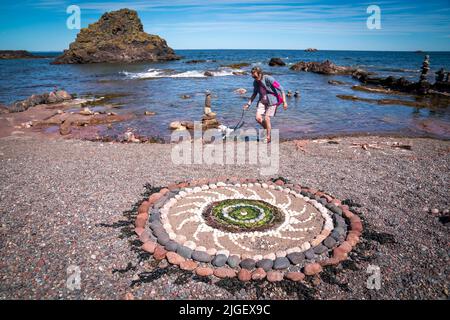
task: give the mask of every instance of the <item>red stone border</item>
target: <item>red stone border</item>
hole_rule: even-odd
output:
[[[318,274],[323,271],[323,266],[336,265],[347,259],[350,251],[356,246],[360,239],[363,229],[362,221],[356,214],[350,211],[348,205],[342,205],[341,201],[323,192],[314,189],[303,187],[298,184],[292,184],[292,190],[299,192],[304,191],[325,199],[329,203],[333,204],[342,210],[342,214],[349,222],[349,230],[346,236],[345,241],[333,249],[332,257],[321,261],[306,264],[303,268],[303,272],[294,272],[286,271],[283,275],[283,271],[273,270],[267,272],[260,268],[250,271],[243,268],[239,269],[235,269],[228,267],[216,267],[210,264],[209,267],[199,266],[199,263],[191,259],[187,259],[174,252],[169,252],[162,246],[151,239],[145,228],[149,218],[149,210],[155,203],[170,191],[188,187],[193,187],[208,184],[215,184],[221,181],[227,181],[230,183],[252,183],[261,182],[256,179],[232,178],[223,177],[216,179],[201,179],[188,182],[174,183],[156,193],[154,193],[146,200],[142,202],[138,209],[138,213],[135,220],[135,232],[143,243],[142,250],[151,254],[157,260],[167,259],[170,264],[177,265],[183,270],[192,271],[201,276],[215,276],[219,278],[232,278],[237,277],[240,281],[261,280],[265,278],[269,281],[274,282],[280,281],[284,278],[293,281],[302,281],[307,276],[312,276]],[[269,185],[273,184],[282,186],[286,183],[279,179],[274,182],[271,181],[265,182]]]

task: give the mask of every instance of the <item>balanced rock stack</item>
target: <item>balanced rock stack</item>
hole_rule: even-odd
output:
[[[428,80],[427,79],[427,75],[429,70],[430,70],[429,63],[429,57],[430,56],[426,55],[421,68],[420,82]]]
[[[212,112],[211,107],[211,94],[212,93],[208,92],[206,93],[204,111],[202,119],[202,126],[204,130],[211,128],[216,128],[221,124],[217,121],[216,117],[216,113]]]
[[[427,75],[430,69],[429,64],[429,55],[426,55],[421,68],[421,72],[420,79],[419,81],[417,90],[419,94],[427,94],[427,93],[430,88],[430,84],[427,80]]]

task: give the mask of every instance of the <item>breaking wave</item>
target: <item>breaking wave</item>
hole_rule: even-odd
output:
[[[223,68],[218,70],[204,70],[206,71],[198,70],[192,70],[180,72],[175,71],[171,70],[159,69],[149,69],[145,72],[138,72],[136,73],[123,71],[120,73],[124,75],[130,79],[140,79],[163,78],[205,78],[209,76],[204,74],[207,71],[216,77],[225,76],[230,76],[234,74],[232,73],[240,70],[238,70],[227,68]]]

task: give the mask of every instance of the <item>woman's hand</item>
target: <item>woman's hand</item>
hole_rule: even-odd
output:
[[[286,110],[287,110],[288,106],[287,102],[285,100],[283,104],[283,109]]]
[[[249,108],[250,104],[248,103],[244,105],[243,108],[245,110],[247,110]]]

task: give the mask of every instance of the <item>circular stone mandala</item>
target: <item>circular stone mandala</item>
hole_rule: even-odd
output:
[[[361,220],[338,200],[322,192],[291,184],[286,184],[280,180],[273,182],[263,182],[250,179],[246,180],[228,179],[224,181],[202,181],[174,184],[151,195],[149,199],[140,205],[136,222],[136,232],[144,244],[142,249],[153,254],[158,259],[164,258],[186,270],[193,270],[202,275],[213,274],[220,277],[228,277],[238,275],[241,280],[259,279],[266,276],[270,281],[285,277],[292,280],[301,279],[303,274],[311,275],[321,271],[322,266],[337,263],[346,259],[348,253],[358,241],[362,231]]]

